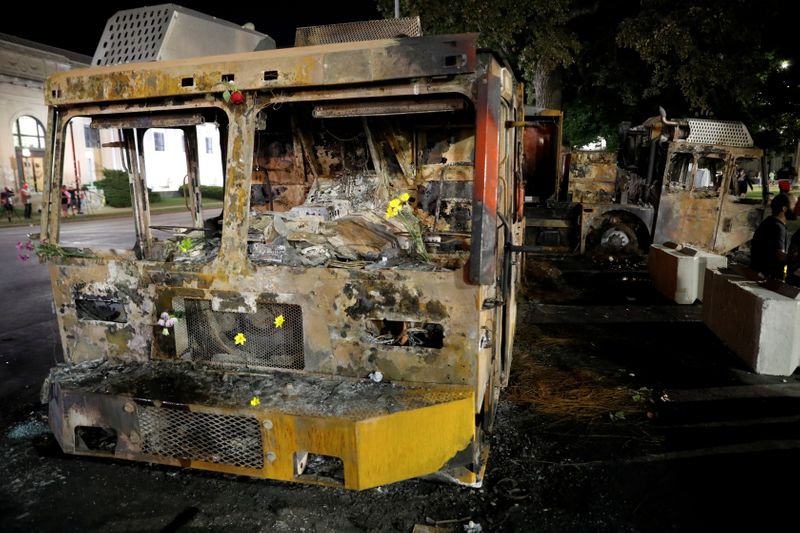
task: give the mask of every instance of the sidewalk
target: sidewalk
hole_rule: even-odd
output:
[[[62,224],[94,220],[132,216],[132,207],[116,208],[108,206],[104,206],[94,209],[91,212],[85,211],[81,214],[61,218]],[[23,219],[23,213],[22,209],[15,206],[15,211],[10,223],[3,213],[3,217],[0,221],[0,228],[39,226],[41,221],[41,213],[34,212],[31,219],[27,220]],[[182,205],[169,204],[165,205],[155,204],[151,204],[151,213],[164,214],[186,211],[186,207]],[[220,201],[212,200],[204,203],[203,209],[213,209],[222,207],[223,203]]]

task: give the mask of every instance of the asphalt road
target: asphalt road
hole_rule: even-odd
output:
[[[26,253],[31,257],[26,261],[20,261],[17,243],[26,244],[29,233],[38,234],[39,228],[38,224],[26,227],[0,228],[0,295],[0,380],[0,402],[4,404],[10,398],[15,398],[15,405],[22,398],[34,401],[48,367],[63,360],[53,308],[49,274],[46,266],[40,264],[31,252]],[[95,246],[119,248],[131,248],[135,241],[132,217],[103,219],[66,220],[61,229],[61,245],[82,247]],[[171,213],[152,216],[152,225],[188,225],[190,218],[186,213]],[[0,428],[4,428],[10,417],[17,415],[7,408],[0,410]]]

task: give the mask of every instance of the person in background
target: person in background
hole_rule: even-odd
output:
[[[13,197],[14,195],[13,191],[6,186],[0,194],[0,203],[4,209],[6,213],[9,222],[11,222],[13,211]]]
[[[68,206],[72,216],[76,216],[77,212],[76,206],[77,202],[76,200],[77,196],[77,190],[73,188],[74,189],[68,189],[69,199]]]
[[[749,186],[750,190],[753,190],[753,186],[749,177],[744,169],[740,168],[737,173],[736,177],[737,187],[737,196],[744,196],[747,192]]]
[[[790,185],[794,185],[794,181],[797,175],[796,169],[792,165],[791,160],[785,160],[781,168],[777,171],[776,176],[776,181],[788,181]]]
[[[67,218],[68,214],[68,210],[71,198],[69,191],[66,185],[62,185],[60,193],[61,193],[61,202],[62,216]]]
[[[785,282],[796,287],[800,287],[800,228],[792,234],[788,249],[787,258],[786,278]],[[800,200],[795,207],[795,215],[800,216]]]
[[[32,196],[29,190],[29,185],[26,183],[24,183],[20,192],[20,199],[24,206],[24,219],[31,219],[32,207]]]
[[[74,191],[74,202],[77,208],[77,214],[83,214],[82,209],[83,191],[77,187]]]
[[[795,210],[797,203],[797,198],[789,193],[780,193],[773,198],[770,204],[772,215],[764,220],[755,231],[751,244],[750,268],[770,279],[783,280],[787,262],[787,255],[789,244],[788,232],[786,227],[787,221],[798,219]]]

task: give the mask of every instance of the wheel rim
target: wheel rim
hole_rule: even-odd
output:
[[[635,242],[629,231],[619,226],[615,226],[605,231],[601,238],[600,245],[603,249],[619,251],[627,249]]]

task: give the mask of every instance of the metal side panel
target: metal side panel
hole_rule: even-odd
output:
[[[129,364],[91,362],[52,370],[50,378],[50,425],[64,453],[119,458],[273,479],[336,486],[359,490],[443,471],[451,480],[478,485],[486,460],[477,443],[473,391],[453,386],[384,383],[287,372],[237,374],[188,364],[161,363]]]

